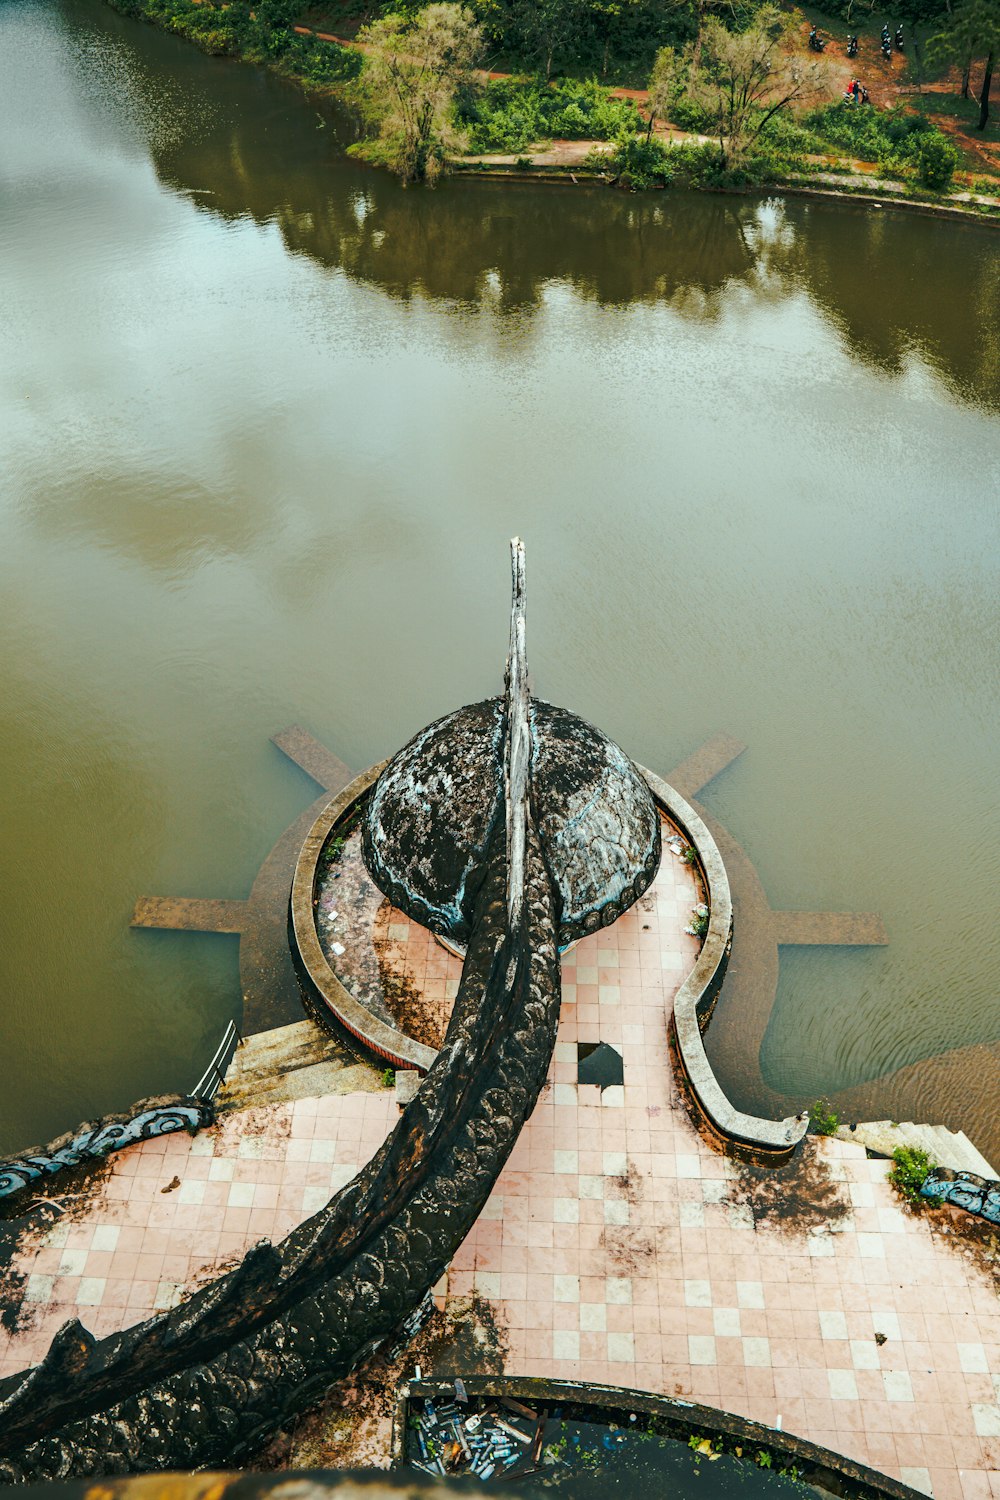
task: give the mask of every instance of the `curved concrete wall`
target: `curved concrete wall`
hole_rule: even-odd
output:
[[[789,1156],[808,1130],[808,1114],[772,1121],[743,1113],[731,1104],[717,1081],[706,1054],[703,1039],[725,972],[733,935],[733,905],[728,879],[718,847],[701,818],[679,793],[651,771],[640,768],[657,802],[680,828],[697,851],[706,888],[710,915],[709,926],[699,958],[675,998],[671,1026],[679,1060],[693,1096],[711,1128],[725,1141],[774,1160]]]
[[[323,953],[316,928],[314,900],[318,860],[325,843],[334,828],[355,803],[374,784],[386,761],[361,773],[324,807],[307,834],[296,862],[291,895],[291,921],[299,957],[309,978],[329,1011],[344,1028],[373,1052],[393,1066],[428,1072],[438,1052],[379,1020],[353,997],[337,977]]]

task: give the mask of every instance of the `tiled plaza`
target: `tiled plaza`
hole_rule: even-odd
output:
[[[961,1223],[956,1215],[911,1216],[885,1182],[886,1163],[835,1139],[809,1143],[800,1181],[816,1187],[815,1203],[783,1214],[749,1190],[741,1168],[702,1141],[675,1087],[666,1040],[672,999],[696,955],[698,942],[683,931],[698,896],[691,871],[668,851],[648,896],[611,929],[581,943],[565,959],[561,1027],[548,1085],[480,1220],[451,1263],[446,1294],[457,1301],[474,1293],[491,1304],[506,1339],[510,1373],[597,1380],[687,1396],[808,1437],[946,1500],[1000,1500],[1000,1302],[994,1282],[948,1227]],[[0,1375],[37,1360],[60,1323],[77,1314],[98,1336],[135,1322],[201,1284],[263,1235],[275,1241],[327,1199],[375,1150],[398,1116],[388,1091],[301,1100],[231,1115],[193,1141],[181,1134],[120,1152],[88,1204],[20,1251],[13,1270],[24,1276],[21,1331],[0,1333]],[[391,910],[380,919],[397,960],[409,949],[409,982],[442,986],[427,997],[433,1007],[449,1005],[453,964]],[[580,1084],[580,1059],[601,1041],[621,1055],[624,1083]]]
[[[265,1236],[275,1243],[327,1201],[374,1153],[398,1118],[392,1090],[302,1099],[231,1114],[193,1139],[183,1132],[144,1142],[109,1157],[110,1172],[83,1209],[72,1208],[51,1229],[23,1245],[13,1267],[23,1281],[17,1333],[0,1329],[0,1377],[21,1369],[42,1357],[53,1334],[68,1318],[77,1317],[99,1338],[176,1304],[184,1292],[199,1286],[235,1263],[250,1245]],[[59,1194],[58,1177],[42,1190],[47,1196]]]
[[[454,1258],[448,1282],[452,1297],[475,1291],[491,1302],[508,1335],[508,1368],[521,1374],[603,1381],[689,1397],[800,1434],[947,1500],[1000,1498],[1000,1301],[993,1281],[925,1220],[903,1212],[886,1180],[887,1162],[868,1159],[862,1147],[834,1140],[810,1141],[818,1192],[833,1211],[780,1222],[753,1212],[738,1164],[712,1151],[699,1136],[678,1093],[668,1053],[666,1022],[673,997],[694,959],[697,943],[682,932],[694,898],[687,868],[666,856],[651,896],[610,929],[580,944],[564,966],[563,1014],[549,1084],[475,1229]],[[625,1086],[604,1089],[576,1083],[578,1044],[600,1041],[622,1051]]]

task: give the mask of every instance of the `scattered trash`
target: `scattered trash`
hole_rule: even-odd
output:
[[[678,834],[675,834],[670,836],[664,841],[665,845],[676,858],[683,859],[685,853],[688,847],[686,840]]]
[[[333,942],[331,945],[331,950],[335,956],[339,957],[343,955],[346,950],[345,949],[344,945],[338,942]]]
[[[408,1458],[415,1468],[438,1475],[474,1475],[482,1482],[509,1476],[516,1468],[520,1476],[533,1472],[540,1450],[547,1417],[510,1398],[491,1400],[477,1413],[463,1412],[459,1404],[467,1407],[469,1398],[464,1383],[457,1378],[453,1383],[454,1399],[444,1393],[424,1398],[420,1412],[411,1412],[408,1426],[412,1436]]]

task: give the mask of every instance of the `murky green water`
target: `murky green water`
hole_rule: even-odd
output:
[[[433,715],[498,689],[505,646],[508,536],[528,541],[531,660],[537,691],[594,719],[646,764],[664,771],[720,729],[751,747],[705,798],[749,849],[775,905],[882,910],[892,945],[881,952],[788,954],[763,1060],[769,1080],[811,1096],[956,1044],[1000,1037],[995,909],[1000,848],[996,777],[998,486],[1000,479],[1000,234],[882,212],[818,205],[453,183],[433,194],[409,191],[341,157],[335,120],[277,82],[113,15],[97,0],[0,0],[0,589],[0,768],[4,1084],[0,1148],[24,1144],[156,1089],[191,1086],[239,1000],[235,939],[130,932],[131,904],[143,892],[242,896],[275,837],[315,790],[269,743],[270,733],[297,719],[358,768],[391,751]]]

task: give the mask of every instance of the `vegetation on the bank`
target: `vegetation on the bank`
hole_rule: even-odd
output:
[[[448,154],[468,145],[456,117],[455,102],[458,91],[470,88],[473,69],[483,50],[483,33],[467,7],[435,0],[420,10],[390,13],[362,29],[357,40],[364,51],[364,68],[353,94],[369,127],[369,138],[351,149],[374,163],[388,166],[405,180],[432,180],[440,173]]]
[[[360,73],[363,61],[357,52],[295,32],[294,26],[303,7],[302,0],[226,0],[225,4],[202,0],[108,0],[116,9],[127,15],[152,21],[189,39],[211,54],[236,57],[273,67],[313,87],[340,85]]]
[[[924,1149],[900,1145],[893,1152],[893,1165],[888,1174],[888,1181],[914,1208],[925,1205],[940,1206],[941,1200],[936,1197],[922,1197],[920,1190],[935,1164]]]
[[[568,79],[546,85],[540,80],[501,79],[465,89],[457,104],[458,118],[468,131],[470,149],[475,152],[516,153],[541,140],[550,138],[612,140],[622,134],[630,135],[642,128],[642,120],[631,100],[614,97],[594,80],[584,81]]]
[[[962,159],[948,135],[912,103],[884,109],[830,101],[829,69],[805,50],[801,14],[764,0],[442,0],[420,6],[410,0],[369,0],[355,48],[296,32],[304,15],[316,19],[304,0],[110,0],[119,10],[155,21],[213,52],[258,61],[355,104],[363,139],[352,150],[412,181],[430,181],[462,153],[503,153],[525,168],[536,145],[553,139],[604,142],[587,164],[618,185],[634,188],[674,185],[717,187],[778,183],[833,163],[872,162],[882,175],[930,192],[946,192]],[[976,95],[980,125],[988,128],[993,63],[1000,35],[1000,0],[898,0],[894,10],[914,32],[916,78],[928,67],[957,69],[969,111]],[[648,103],[616,94],[603,79],[648,84]],[[831,0],[850,26],[856,0]],[[499,66],[512,72],[492,80],[478,69]],[[666,123],[689,138],[664,137]],[[978,190],[992,191],[992,179],[984,178]]]
[[[818,64],[808,61],[791,47],[792,20],[775,5],[767,3],[742,30],[729,29],[717,16],[704,21],[698,38],[679,52],[670,46],[659,51],[648,86],[651,113],[669,115],[680,105],[697,112],[706,131],[718,140],[720,166],[724,169],[740,164],[776,116],[796,102],[811,100],[819,93],[820,75]]]
[[[863,160],[876,163],[886,176],[914,176],[926,187],[943,188],[950,181],[958,161],[957,153],[947,138],[927,117],[901,108],[877,111],[846,108],[840,105],[829,105],[806,116],[804,122],[820,139],[843,149]]]

